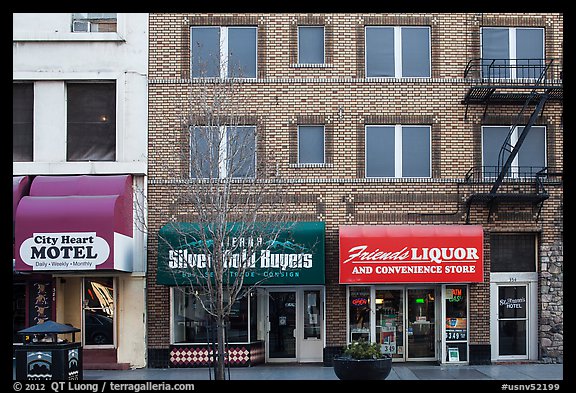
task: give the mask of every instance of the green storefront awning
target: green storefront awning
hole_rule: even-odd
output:
[[[229,224],[222,242],[223,248],[226,252],[225,265],[226,263],[225,280],[235,280],[238,274],[244,273],[244,285],[251,285],[259,283],[263,285],[323,285],[325,281],[325,222],[289,222],[276,224],[266,223],[247,224],[239,223]],[[164,225],[158,233],[158,258],[157,283],[164,285],[181,285],[200,284],[214,274],[211,269],[214,242],[213,227],[196,223],[177,222]],[[247,266],[243,271],[238,266]]]

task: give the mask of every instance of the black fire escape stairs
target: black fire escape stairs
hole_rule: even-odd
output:
[[[484,119],[489,106],[500,105],[516,105],[523,104],[511,127],[505,140],[500,149],[497,166],[490,171],[487,167],[472,167],[466,175],[464,183],[472,186],[472,190],[466,201],[466,222],[469,223],[471,206],[476,203],[485,204],[489,207],[488,219],[489,221],[496,205],[501,202],[518,203],[529,203],[536,207],[539,214],[544,201],[550,197],[544,186],[547,177],[560,175],[545,167],[535,171],[531,168],[513,175],[511,171],[513,162],[530,130],[541,114],[546,103],[550,101],[563,102],[562,74],[553,59],[539,60],[523,60],[513,64],[506,60],[497,60],[475,59],[468,63],[463,77],[467,78],[476,75],[478,82],[470,86],[462,102],[466,107],[465,117],[467,117],[469,105],[484,105]],[[515,145],[510,142],[515,129],[524,123],[527,114],[532,106],[534,106],[528,120],[519,134]],[[525,77],[523,78],[509,78],[513,74]],[[506,189],[498,193],[501,187]]]

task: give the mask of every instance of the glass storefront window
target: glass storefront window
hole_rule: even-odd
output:
[[[446,286],[445,299],[445,321],[446,361],[451,362],[463,362],[467,361],[467,342],[468,338],[467,323],[467,286]]]
[[[84,316],[83,320],[85,345],[114,345],[114,279],[111,277],[100,277],[96,278],[84,278],[84,291],[83,302]]]
[[[320,312],[320,290],[314,290],[312,291],[304,291],[305,310],[304,321],[304,339],[308,339],[312,338],[319,339],[321,338],[320,333],[320,320],[319,316]]]
[[[174,288],[173,317],[173,323],[174,343],[207,343],[209,335],[208,331],[210,316],[203,307],[202,304],[207,304],[207,295],[200,295],[199,299],[187,288]],[[254,293],[254,296],[245,296],[237,300],[232,307],[227,325],[228,342],[248,342],[249,336],[249,325],[250,323],[252,332],[251,336],[255,337],[256,333],[256,297]],[[249,302],[252,309],[249,311]]]
[[[349,317],[350,337],[350,341],[361,340],[371,341],[370,332],[370,287],[350,287],[349,292]]]
[[[382,353],[389,354],[394,358],[403,358],[404,349],[403,336],[404,325],[403,302],[403,290],[376,290],[375,302],[376,310],[376,342],[381,344],[381,349]]]

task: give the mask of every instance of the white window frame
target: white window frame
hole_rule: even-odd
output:
[[[192,33],[193,28],[220,28],[220,35],[219,33],[220,40],[219,57],[220,65],[220,79],[243,79],[252,80],[257,79],[258,71],[258,26],[242,26],[240,25],[228,26],[198,25],[190,26],[190,37]],[[255,44],[256,50],[255,62],[256,68],[256,75],[253,77],[228,77],[228,28],[239,28],[254,29],[256,32],[256,40]],[[204,79],[215,78],[213,77],[198,77],[190,76],[194,79]],[[192,70],[192,58],[190,58],[190,70]]]
[[[298,125],[297,136],[297,159],[298,165],[322,165],[326,163],[326,132],[325,125],[321,124],[304,124]],[[300,162],[300,127],[322,127],[323,131],[323,153],[322,162],[316,163],[304,163]]]
[[[507,29],[509,32],[508,38],[509,44],[509,50],[508,59],[510,63],[510,74],[508,78],[491,78],[494,79],[518,79],[516,72],[516,60],[518,60],[517,56],[516,47],[516,35],[517,29],[527,29],[540,30],[542,33],[543,44],[542,47],[542,55],[541,59],[545,59],[545,29],[537,27],[482,27],[482,34],[485,29]],[[483,59],[484,46],[481,41],[480,49],[481,53],[480,59]],[[523,79],[535,79],[533,78],[520,78]]]
[[[415,26],[402,26],[373,25],[369,26],[365,26],[364,37],[366,37],[366,32],[367,28],[393,28],[394,36],[394,77],[383,77],[367,76],[367,79],[396,78],[401,79],[411,78],[418,79],[430,79],[432,74],[432,53],[431,30],[430,26],[421,25]],[[403,76],[402,61],[402,28],[428,28],[428,51],[429,55],[428,62],[428,66],[429,76]],[[365,75],[368,75],[367,52],[368,52],[367,47],[366,40],[365,38],[364,47],[364,57]]]
[[[326,30],[324,25],[298,25],[297,28],[297,53],[298,61],[297,59],[299,65],[306,64],[326,64]],[[321,63],[302,63],[300,60],[300,28],[306,28],[309,27],[317,27],[315,28],[321,27],[323,30],[323,59]]]
[[[483,140],[484,142],[484,129],[489,128],[501,128],[506,127],[510,128],[512,126],[500,125],[488,125],[486,126],[482,126],[481,138],[482,154],[482,169],[486,166],[485,160],[484,147]],[[509,170],[510,174],[507,178],[518,178],[520,175],[519,171],[518,160],[520,152],[514,157],[511,165]],[[515,127],[510,137],[510,144],[512,148],[516,145],[520,133],[519,128],[520,126],[523,129],[526,125],[520,125]],[[543,125],[536,125],[531,128],[544,128],[544,167],[548,166],[547,165],[547,127]],[[483,178],[492,178],[491,176],[487,176],[483,174]]]
[[[227,129],[230,127],[252,127],[255,131],[254,136],[255,140],[254,161],[254,176],[246,177],[231,177],[234,179],[256,179],[257,150],[256,125],[239,125],[235,126],[227,125],[222,126],[218,126],[219,137],[220,143],[218,155],[218,177],[213,179],[224,179],[228,177],[227,164],[229,160],[227,156],[228,140],[228,133]],[[210,177],[197,178],[193,176],[192,160],[191,158],[189,165],[189,172],[192,179],[210,179]],[[198,127],[202,128],[206,126],[190,126],[189,131],[190,135],[193,136],[193,128]],[[189,142],[190,152],[192,151],[192,138]]]
[[[432,131],[430,125],[406,125],[398,124],[392,125],[378,124],[380,125],[373,124],[365,125],[365,133],[364,137],[365,143],[364,151],[365,173],[365,178],[405,178],[410,179],[431,178],[432,164]],[[402,177],[402,159],[403,158],[402,151],[403,144],[402,137],[402,129],[405,127],[427,127],[429,130],[429,144],[430,148],[429,171],[428,176],[424,177]],[[394,127],[395,136],[394,137],[394,177],[368,176],[367,172],[368,162],[367,151],[366,147],[367,131],[369,127]]]

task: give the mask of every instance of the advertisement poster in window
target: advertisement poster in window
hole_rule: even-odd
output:
[[[381,352],[384,354],[396,354],[397,350],[396,343],[396,328],[393,326],[383,326],[380,334]]]

